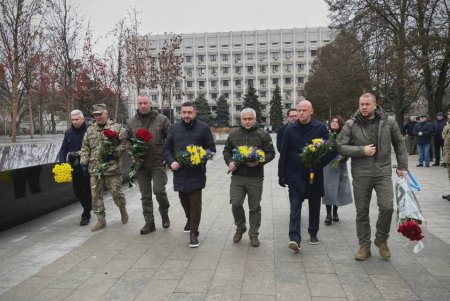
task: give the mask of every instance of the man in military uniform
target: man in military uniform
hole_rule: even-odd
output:
[[[125,128],[108,117],[108,113],[105,104],[98,104],[93,106],[93,114],[96,122],[88,128],[83,140],[81,151],[80,163],[84,172],[90,174],[91,189],[93,202],[91,207],[99,220],[90,231],[102,230],[106,227],[105,210],[103,199],[103,192],[105,186],[110,189],[115,204],[119,207],[121,215],[121,220],[123,224],[127,223],[128,219],[125,196],[121,190],[122,180],[122,162],[121,157],[126,148],[126,132]],[[118,142],[112,154],[105,156],[100,155],[106,138],[103,130],[110,130],[118,134]],[[99,171],[100,165],[107,163],[107,169],[101,173]]]
[[[159,205],[159,209],[162,219],[162,224],[163,228],[167,228],[171,225],[168,214],[169,204],[165,187],[167,183],[167,175],[165,170],[163,154],[162,148],[170,126],[170,122],[167,117],[157,111],[152,109],[152,103],[148,96],[138,96],[137,103],[137,113],[128,122],[128,136],[136,139],[136,132],[138,128],[145,128],[151,133],[152,137],[148,143],[148,149],[143,163],[137,172],[137,178],[141,194],[141,198],[145,223],[144,227],[140,231],[141,234],[147,234],[155,230],[152,195],[152,183],[153,185],[153,192]]]
[[[446,164],[446,168],[447,166],[449,181],[450,179],[450,110],[448,110],[447,113],[447,123],[442,132],[443,144],[444,145],[443,150],[443,160]],[[442,198],[447,200],[450,201],[450,194],[446,195],[443,195]]]

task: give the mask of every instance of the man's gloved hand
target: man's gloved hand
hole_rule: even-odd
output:
[[[115,155],[111,154],[109,155],[103,155],[102,158],[103,163],[105,163],[116,159]]]
[[[89,176],[88,166],[86,165],[80,165],[83,173],[83,175],[88,176]]]
[[[281,187],[286,187],[286,185],[285,178],[283,177],[279,177],[279,181],[278,182]]]

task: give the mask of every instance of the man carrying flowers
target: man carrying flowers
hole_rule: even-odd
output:
[[[304,148],[310,146],[315,151],[314,142],[321,141],[315,144],[325,144],[329,137],[329,133],[325,124],[311,118],[314,110],[310,101],[304,100],[299,103],[297,107],[298,119],[287,127],[284,134],[281,148],[278,173],[280,186],[285,187],[287,184],[289,189],[290,211],[289,236],[290,240],[288,247],[295,252],[300,252],[301,233],[300,229],[302,204],[305,199],[308,199],[309,214],[309,221],[308,232],[310,236],[309,244],[315,245],[319,243],[318,236],[320,215],[321,199],[324,195],[323,168],[326,165],[336,156],[337,152],[332,150],[325,153],[317,161],[311,162],[306,162],[300,155],[304,153]]]
[[[173,171],[173,176],[174,190],[178,191],[180,200],[186,215],[187,221],[184,231],[190,233],[190,241],[189,246],[194,248],[199,246],[198,238],[199,234],[198,230],[201,218],[202,200],[202,190],[206,184],[206,162],[203,164],[197,164],[201,160],[190,160],[189,164],[178,161],[186,156],[180,156],[181,152],[194,150],[202,152],[201,147],[206,152],[208,151],[212,153],[216,152],[215,142],[210,129],[206,123],[196,118],[197,114],[195,103],[187,101],[181,105],[181,121],[174,124],[169,128],[169,132],[163,150],[164,157],[167,164]]]
[[[230,188],[230,202],[232,206],[232,211],[236,227],[236,232],[233,238],[234,243],[239,242],[242,238],[243,234],[247,231],[245,213],[243,205],[246,195],[248,196],[249,218],[249,231],[250,243],[252,247],[259,247],[260,243],[258,238],[261,221],[261,208],[260,204],[262,195],[264,174],[264,165],[273,160],[275,156],[275,152],[272,140],[269,134],[264,130],[259,128],[256,122],[256,112],[251,108],[244,108],[241,112],[241,126],[230,133],[226,142],[223,153],[225,162],[232,173]]]
[[[71,113],[71,126],[65,133],[64,137],[58,156],[58,161],[61,163],[68,161],[72,168],[72,184],[75,195],[80,202],[83,208],[83,212],[81,216],[80,226],[85,226],[89,224],[91,215],[92,203],[90,180],[90,176],[83,173],[80,163],[80,152],[84,135],[85,135],[87,128],[83,113],[79,110],[73,110]]]
[[[122,155],[126,149],[126,132],[125,128],[108,117],[108,113],[105,104],[97,104],[93,106],[93,114],[96,121],[87,130],[82,143],[80,163],[85,174],[90,174],[90,178],[92,197],[92,208],[98,219],[98,221],[90,231],[97,231],[106,228],[105,209],[103,201],[103,193],[105,186],[111,190],[112,197],[115,203],[120,209],[122,224],[127,223],[128,219],[125,196],[121,190],[122,180]]]
[[[155,231],[155,227],[153,209],[152,193],[154,193],[159,206],[159,211],[161,215],[163,228],[168,228],[170,224],[168,213],[169,206],[170,206],[166,192],[167,176],[164,165],[163,148],[164,141],[167,136],[170,125],[169,119],[165,116],[152,108],[152,102],[148,96],[138,96],[137,103],[137,112],[128,122],[128,136],[132,140],[131,147],[138,151],[131,151],[133,163],[137,169],[136,174],[140,191],[145,224],[140,231],[141,234],[146,234]]]
[[[376,230],[374,243],[379,249],[380,256],[384,258],[390,258],[391,253],[387,243],[389,235],[394,208],[393,203],[394,196],[392,178],[391,150],[393,146],[397,161],[397,173],[406,178],[408,166],[408,159],[404,137],[400,131],[395,118],[384,113],[378,105],[376,97],[372,92],[364,92],[359,99],[359,109],[350,120],[346,122],[338,139],[338,149],[340,154],[351,158],[351,169],[353,180],[353,188],[356,211],[356,227],[360,248],[355,257],[359,261],[363,261],[371,257],[371,229],[369,215],[369,211],[372,194],[375,189],[379,211],[376,226]]]

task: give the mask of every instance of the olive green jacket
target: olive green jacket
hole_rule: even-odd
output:
[[[99,157],[99,153],[103,143],[103,136],[102,132],[105,128],[119,133],[119,143],[115,152],[116,159],[111,161],[109,168],[104,174],[107,175],[122,174],[122,156],[126,148],[126,129],[121,124],[117,123],[110,119],[109,119],[106,124],[102,127],[97,124],[92,124],[87,130],[84,136],[81,150],[80,161],[80,165],[88,165],[90,174],[94,175],[96,164],[102,163]]]
[[[443,161],[448,164],[449,162],[450,164],[450,124],[448,121],[447,124],[444,128],[442,133],[442,137],[444,141],[443,154]]]
[[[404,138],[394,118],[387,115],[379,110],[377,110],[376,115],[378,126],[376,127],[370,125],[358,112],[350,119],[345,124],[340,135],[337,137],[338,150],[341,155],[351,158],[352,176],[384,176],[392,174],[391,151],[393,145],[397,161],[397,168],[401,170],[408,170],[408,158]],[[364,147],[370,144],[375,144],[376,148],[376,152],[374,156],[365,156],[364,151]],[[370,129],[375,129],[375,133]]]
[[[136,138],[136,130],[139,128],[145,128],[151,133],[152,137],[148,143],[149,145],[146,157],[142,167],[151,169],[151,168],[163,166],[164,159],[163,154],[163,148],[164,142],[168,134],[168,130],[170,126],[170,122],[168,118],[162,114],[158,113],[155,109],[146,114],[142,114],[137,112],[135,116],[130,119],[127,124],[128,138]]]

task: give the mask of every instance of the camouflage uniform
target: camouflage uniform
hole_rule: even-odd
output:
[[[443,154],[443,162],[446,163],[448,174],[448,176],[450,181],[450,120],[444,128],[442,133],[442,137],[444,141]]]
[[[110,119],[109,119],[103,127],[96,124],[91,125],[87,130],[82,143],[80,165],[88,165],[91,176],[92,202],[93,202],[92,207],[94,213],[98,216],[105,216],[105,209],[103,199],[103,193],[105,186],[110,189],[115,204],[120,208],[124,208],[126,204],[125,196],[121,190],[122,178],[122,162],[121,157],[126,148],[126,131],[124,127]],[[100,163],[99,152],[102,146],[103,137],[102,130],[109,129],[119,133],[119,143],[116,153],[117,158],[113,160],[107,171],[99,178],[95,173],[95,167]]]

